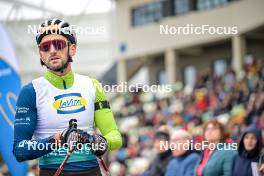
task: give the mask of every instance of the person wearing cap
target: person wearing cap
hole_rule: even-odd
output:
[[[85,144],[89,141],[92,144],[97,144],[97,147],[80,147],[72,153],[62,171],[62,175],[73,175],[77,176],[88,175],[96,176],[101,174],[98,162],[96,157],[101,157],[108,149],[113,150],[119,148],[122,144],[122,140],[104,91],[100,83],[95,79],[73,72],[71,65],[73,61],[73,57],[76,53],[77,43],[76,35],[70,24],[60,19],[51,19],[43,22],[38,31],[36,38],[41,65],[47,68],[45,75],[39,78],[33,80],[22,88],[17,101],[14,128],[14,138],[13,151],[14,155],[19,162],[35,159],[39,159],[40,176],[53,175],[65,158],[68,148],[62,145],[73,142],[79,144]],[[69,121],[74,118],[78,129],[69,128]],[[98,128],[102,134],[94,134],[94,128]]]
[[[177,129],[172,133],[170,143],[170,147],[172,151],[173,157],[170,161],[167,167],[167,170],[165,176],[194,176],[195,174],[194,169],[200,157],[197,153],[192,150],[191,149],[191,143],[192,137],[190,133],[185,130],[181,129]]]

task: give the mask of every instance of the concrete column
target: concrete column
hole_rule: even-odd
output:
[[[167,76],[167,82],[168,84],[172,84],[176,82],[177,78],[177,66],[179,61],[179,57],[176,51],[172,49],[169,49],[165,51],[165,68]]]
[[[240,77],[243,65],[243,59],[246,53],[246,42],[244,37],[240,35],[237,35],[232,37],[232,68],[236,73],[238,77]]]
[[[126,60],[124,59],[119,59],[117,63],[117,83],[119,84],[123,82],[127,82],[127,67]]]

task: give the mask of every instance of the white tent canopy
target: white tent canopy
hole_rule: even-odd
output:
[[[42,19],[53,16],[66,16],[81,15],[93,13],[98,13],[107,12],[113,9],[113,3],[109,0],[76,0],[72,1],[56,0],[37,0],[39,1],[31,0],[0,0],[0,21],[20,20],[37,19],[43,18]]]
[[[55,7],[60,7],[56,13],[54,9],[50,12],[46,11],[52,16],[48,16],[48,19],[55,17],[61,18],[67,21],[72,25],[75,25],[77,29],[77,55],[73,59],[73,68],[76,72],[98,78],[111,66],[114,61],[111,55],[112,36],[112,18],[113,20],[112,2],[108,0],[97,0],[85,1],[85,3],[81,0],[77,0],[73,3],[64,4],[66,1],[57,0],[59,1],[43,0],[46,6],[42,6],[34,1],[28,0],[24,1],[8,0],[8,2],[15,2],[24,3],[49,9],[49,3]],[[38,51],[35,40],[35,35],[31,32],[34,27],[39,25],[46,18],[40,14],[42,14],[41,8],[39,11],[40,15],[38,19],[33,19],[38,16],[30,17],[25,16],[21,19],[11,19],[12,15],[5,19],[4,23],[13,41],[17,56],[23,84],[43,74],[44,68],[42,70],[40,65]],[[95,13],[88,13],[93,4],[98,4],[94,10],[100,6],[102,9]],[[0,10],[3,3],[7,4],[6,0],[0,0]],[[108,2],[108,5],[99,6],[103,2]],[[80,1],[84,3],[80,6],[81,3],[76,3],[76,1]],[[4,18],[1,10],[1,19]],[[72,10],[72,14],[67,14]],[[34,7],[30,7],[35,11]],[[78,14],[76,9],[80,12]],[[60,14],[57,16],[53,14]],[[54,6],[55,2],[57,6]],[[68,6],[72,6],[72,9]]]

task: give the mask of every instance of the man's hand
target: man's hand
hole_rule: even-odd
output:
[[[96,134],[92,135],[91,135],[86,132],[85,132],[82,130],[74,128],[70,128],[66,130],[65,130],[60,134],[56,135],[56,134],[54,135],[55,139],[59,138],[55,136],[60,136],[59,139],[60,140],[62,145],[66,143],[71,147],[72,145],[76,145],[75,146],[80,143],[84,144],[88,143],[89,144],[91,148],[91,152],[98,157],[102,156],[107,150],[108,148],[107,142],[105,138],[101,135]]]
[[[65,130],[61,133],[60,137],[61,143],[62,145],[66,143],[68,143],[68,144],[73,140],[77,138],[77,129],[73,128],[69,128]]]
[[[79,135],[79,141],[77,141],[82,143],[83,144],[89,143],[87,144],[89,144],[91,148],[91,152],[98,157],[102,156],[107,150],[108,148],[107,142],[105,138],[101,135],[96,134],[92,135],[88,134],[88,133],[78,129],[77,131]]]
[[[93,135],[89,138],[89,142],[91,145],[91,152],[98,157],[102,156],[107,150],[108,147],[106,139],[101,135],[95,134]]]
[[[62,145],[61,144],[61,132],[58,132],[53,135],[53,139],[51,143],[54,143],[58,146]]]
[[[82,144],[84,144],[84,140],[83,137],[84,137],[83,135],[84,131],[79,129],[74,128],[70,128],[68,129],[63,131],[60,136],[61,143],[62,145],[66,143],[67,143],[69,148],[71,149],[75,148],[77,151],[77,145],[81,143]]]

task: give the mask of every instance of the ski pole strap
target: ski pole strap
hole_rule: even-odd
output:
[[[110,109],[110,106],[108,101],[100,101],[98,102],[97,102],[93,105],[95,105],[95,111],[98,110],[108,108],[106,109]]]

